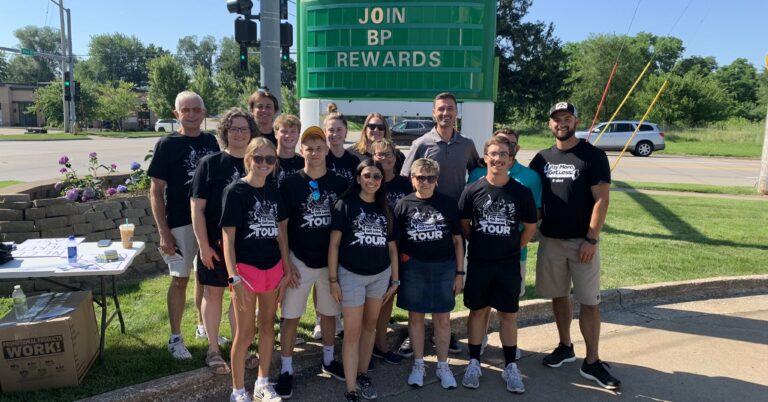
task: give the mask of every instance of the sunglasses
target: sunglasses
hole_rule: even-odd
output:
[[[421,183],[426,182],[430,184],[435,184],[438,178],[438,177],[434,175],[425,176],[423,175],[416,175],[418,176],[413,176],[417,181]]]
[[[383,124],[375,124],[369,123],[368,125],[367,123],[367,128],[371,130],[377,130],[384,131],[385,129],[385,125]]]
[[[394,153],[390,152],[377,152],[379,153],[374,153],[374,157],[379,158],[392,158],[394,155]]]
[[[229,133],[239,134],[243,134],[250,133],[250,128],[248,127],[230,127],[228,130]]]
[[[309,185],[312,190],[311,196],[314,201],[318,201],[320,197],[319,186],[318,182],[315,180],[311,180],[310,182],[309,180]]]
[[[275,165],[277,161],[277,157],[275,156],[269,156],[253,155],[253,160],[256,164],[260,164],[265,163],[269,165]]]
[[[382,180],[383,176],[381,174],[375,173],[362,173],[361,176],[365,179],[372,179],[376,181],[378,181]]]

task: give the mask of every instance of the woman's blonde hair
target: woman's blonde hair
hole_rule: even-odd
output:
[[[251,165],[253,162],[254,156],[254,152],[258,149],[264,147],[271,149],[276,158],[277,156],[276,148],[273,143],[269,140],[263,137],[258,137],[252,139],[249,143],[246,149],[245,153],[244,162],[246,175],[250,173]],[[272,172],[272,175],[275,175],[278,169],[279,161],[279,157]]]
[[[439,176],[440,172],[440,166],[438,162],[432,159],[426,158],[420,158],[413,162],[411,166],[410,173],[411,176],[415,176],[422,172],[434,174],[435,176]]]
[[[370,142],[366,134],[367,125],[372,118],[377,118],[381,120],[385,128],[384,133],[384,138],[391,140],[391,134],[385,118],[379,113],[375,112],[368,115],[363,124],[362,131],[360,138],[357,143],[355,143],[353,147],[355,151],[362,155],[369,153]]]
[[[327,105],[327,111],[328,113],[325,118],[323,122],[324,128],[330,121],[335,120],[340,120],[347,129],[348,127],[348,123],[345,115],[339,112],[335,103],[331,102]]]
[[[369,149],[372,155],[376,150],[388,148],[392,151],[394,157],[397,151],[395,144],[391,140],[384,138],[380,139],[371,143]]]

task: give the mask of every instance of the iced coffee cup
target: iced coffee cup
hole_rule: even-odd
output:
[[[133,247],[133,239],[135,227],[134,224],[125,223],[127,224],[121,224],[119,227],[121,237],[122,247],[127,249]]]

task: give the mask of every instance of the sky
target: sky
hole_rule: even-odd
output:
[[[768,0],[580,0],[576,1],[556,0],[535,0],[524,20],[554,23],[555,35],[564,42],[576,42],[586,39],[592,34],[635,34],[642,31],[661,36],[671,35],[682,39],[686,48],[684,56],[714,56],[720,66],[727,65],[737,58],[747,58],[760,72],[764,68],[768,51],[768,26],[764,19],[768,12]],[[71,8],[73,47],[78,56],[87,56],[90,37],[97,34],[118,32],[135,36],[146,45],[151,42],[175,53],[178,38],[189,35],[222,37],[233,35],[235,14],[228,14],[225,0],[135,0],[128,1],[101,0],[62,0],[67,8]],[[59,27],[59,8],[49,0],[0,0],[0,46],[15,47],[19,44],[13,34],[13,30],[29,25]],[[295,26],[295,0],[289,0],[289,21]],[[254,11],[258,9],[258,1],[254,0]],[[636,8],[636,17],[631,20]]]

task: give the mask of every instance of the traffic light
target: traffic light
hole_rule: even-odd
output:
[[[227,0],[227,8],[230,13],[235,13],[243,15],[247,17],[251,16],[253,4],[252,0]]]
[[[257,26],[256,22],[247,19],[239,18],[235,20],[235,39],[239,44],[244,45],[256,45],[257,41]]]
[[[293,43],[293,28],[291,24],[287,22],[281,22],[280,27],[280,42],[282,50],[281,53],[281,61],[289,61],[289,50]]]
[[[240,54],[239,58],[240,62],[240,67],[242,71],[247,71],[248,69],[248,50],[247,46],[241,44],[240,47]]]
[[[75,81],[74,90],[74,100],[76,101],[80,101],[81,97],[81,88],[80,83],[79,81]]]
[[[281,50],[281,60],[284,61],[288,61],[289,59],[289,47],[282,47]]]
[[[64,83],[63,81],[64,89],[63,87],[64,93],[64,98],[67,102],[71,100],[71,93],[70,89],[71,85],[71,75],[69,71],[65,71],[64,74]]]
[[[285,20],[288,19],[288,0],[280,0],[279,10],[280,18],[281,20]]]

